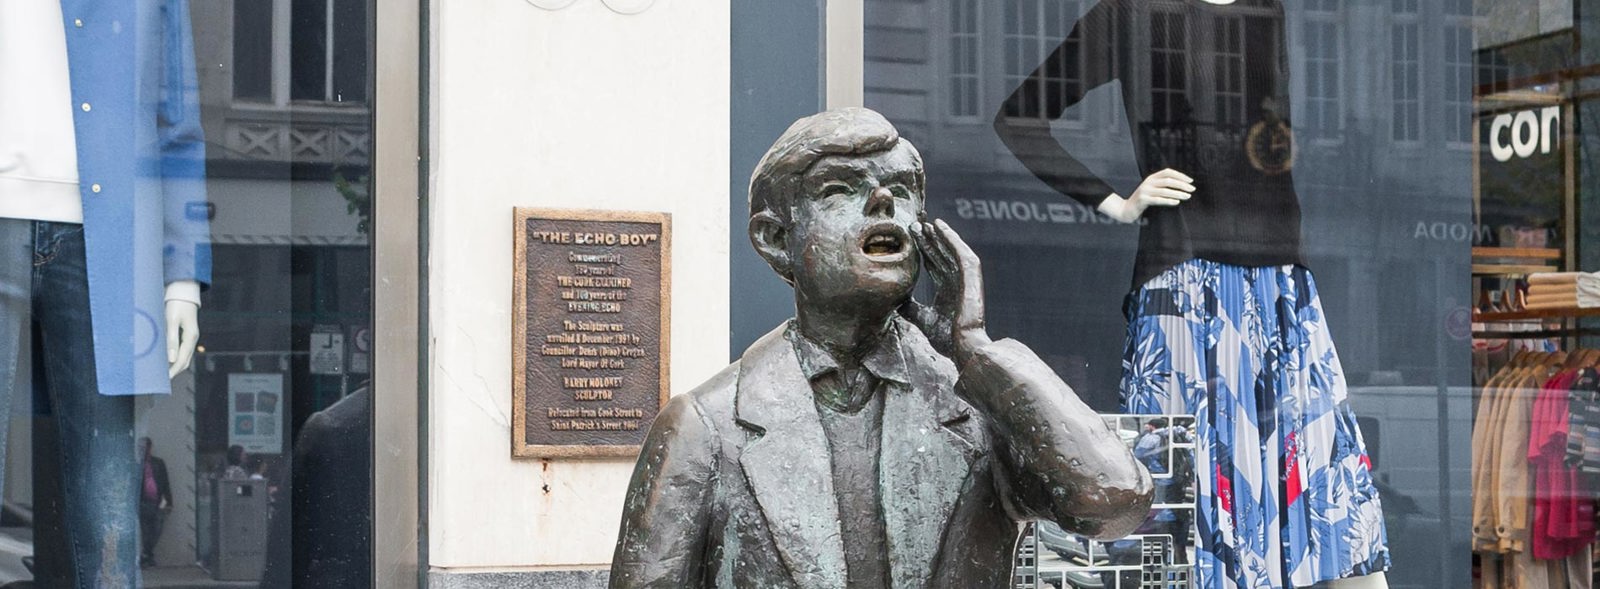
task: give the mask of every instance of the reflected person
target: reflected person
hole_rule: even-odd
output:
[[[286,481],[281,468],[273,486],[288,490],[288,497],[275,499],[269,521],[269,538],[261,589],[340,589],[372,586],[372,504],[371,453],[372,449],[371,382],[308,418],[294,440],[291,466]]]
[[[154,562],[154,550],[163,531],[165,520],[173,505],[168,471],[164,460],[153,454],[153,441],[148,437],[141,437],[138,442],[141,459],[141,482],[139,515],[141,540],[140,566],[152,566]]]
[[[749,237],[762,258],[795,290],[796,316],[755,342],[739,360],[696,389],[671,400],[658,416],[642,449],[627,496],[610,578],[612,588],[1009,588],[1020,522],[1043,517],[1075,533],[1111,539],[1131,532],[1147,515],[1153,492],[1149,475],[1099,417],[1025,345],[1013,340],[992,341],[985,328],[982,278],[978,258],[946,224],[922,222],[925,179],[921,156],[881,114],[845,107],[798,120],[770,147],[751,179]],[[912,288],[925,269],[937,285],[931,308],[911,301]]]

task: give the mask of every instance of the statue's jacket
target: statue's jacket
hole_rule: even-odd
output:
[[[1150,476],[1100,420],[1043,361],[1019,341],[1001,340],[976,351],[961,374],[911,323],[898,319],[892,333],[899,337],[910,383],[892,386],[885,394],[879,480],[892,588],[1009,588],[1021,520],[1052,519],[1068,530],[1099,538],[1122,537],[1144,519],[1153,496]],[[752,345],[741,358],[695,390],[672,399],[657,418],[645,442],[628,493],[610,579],[611,588],[746,588],[845,589],[847,575],[828,447],[812,393],[781,326]]]

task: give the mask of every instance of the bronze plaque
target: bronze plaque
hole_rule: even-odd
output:
[[[652,422],[669,396],[670,217],[667,213],[516,208],[515,214],[513,374],[514,402],[513,455],[519,457],[571,457],[636,455]]]

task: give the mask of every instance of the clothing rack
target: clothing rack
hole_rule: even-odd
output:
[[[1480,589],[1525,588],[1592,588],[1596,534],[1600,527],[1594,507],[1600,499],[1600,350],[1575,349],[1567,351],[1517,351],[1485,381],[1477,383],[1481,394],[1474,419],[1472,443],[1473,548],[1478,560]],[[1511,332],[1521,336],[1537,332]]]

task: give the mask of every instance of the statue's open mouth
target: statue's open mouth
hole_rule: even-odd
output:
[[[909,252],[909,236],[904,229],[894,222],[881,222],[868,227],[863,233],[860,243],[861,251],[870,258],[879,261],[894,261],[904,258]]]

